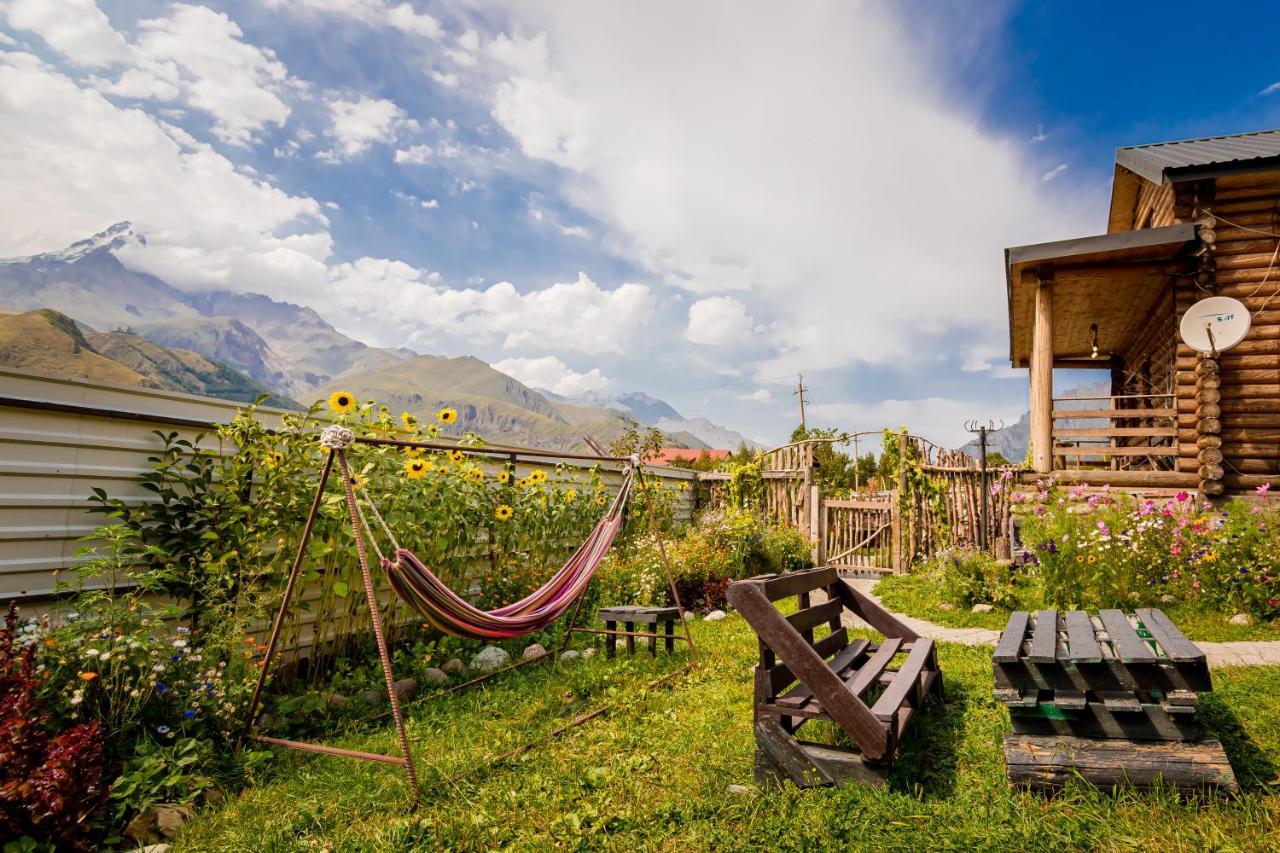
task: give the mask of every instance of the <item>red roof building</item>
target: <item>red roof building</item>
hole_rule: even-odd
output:
[[[729,457],[733,451],[721,449],[694,449],[671,447],[664,447],[655,453],[651,453],[644,459],[647,464],[662,466],[669,466],[675,461],[694,462],[704,454],[714,460],[720,460]]]

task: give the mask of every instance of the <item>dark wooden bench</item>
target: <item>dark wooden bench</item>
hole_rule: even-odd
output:
[[[675,607],[614,606],[600,609],[597,618],[605,622],[607,632],[615,632],[618,624],[626,625],[623,633],[606,633],[606,647],[607,657],[615,657],[618,636],[624,636],[627,653],[634,654],[635,649],[634,640],[637,635],[647,638],[649,653],[656,656],[657,642],[660,624],[666,652],[673,652],[675,639],[674,628],[675,622],[680,619],[679,609]],[[647,631],[635,632],[636,624],[646,627]]]
[[[876,603],[844,583],[833,568],[825,567],[786,574],[763,576],[730,584],[727,598],[759,636],[760,661],[755,668],[754,723],[756,742],[756,776],[759,781],[787,779],[802,787],[860,782],[882,785],[904,729],[929,696],[944,697],[933,641],[915,634]],[[839,726],[857,746],[860,754],[795,739],[796,730],[812,719],[828,720]],[[883,642],[850,639],[841,619],[847,609],[886,637]],[[798,610],[785,616],[774,603],[792,597],[798,598]]]
[[[995,697],[1008,707],[1014,733],[1005,737],[1006,771],[1011,782],[1047,791],[1059,790],[1068,778],[1077,777],[1106,787],[1124,782],[1141,788],[1162,784],[1190,793],[1209,785],[1231,794],[1237,787],[1226,753],[1217,740],[1201,738],[1196,718],[1199,694],[1213,689],[1205,656],[1159,609],[1140,609],[1130,614],[1112,609],[1089,612],[1048,610],[1012,613],[993,655]]]

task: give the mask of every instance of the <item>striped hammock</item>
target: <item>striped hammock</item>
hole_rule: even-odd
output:
[[[481,640],[514,638],[543,630],[562,616],[582,595],[622,526],[623,510],[632,485],[634,470],[629,470],[618,493],[604,516],[565,564],[541,587],[519,601],[488,611],[477,608],[453,591],[412,552],[401,547],[394,550],[395,560],[382,559],[381,564],[395,593],[435,628],[450,635]]]

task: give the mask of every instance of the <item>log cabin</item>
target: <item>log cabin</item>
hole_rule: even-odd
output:
[[[1280,217],[1280,130],[1125,147],[1116,152],[1107,234],[1005,249],[1011,365],[1030,370],[1031,481],[1052,473],[1057,480],[1145,491],[1196,490],[1207,497],[1250,493],[1264,484],[1280,487]],[[1190,306],[1211,294],[1239,298],[1253,317],[1245,340],[1223,353],[1203,355],[1180,342],[1178,326]],[[1109,371],[1110,394],[1090,400],[1087,419],[1073,402],[1054,397],[1053,370],[1082,368]]]

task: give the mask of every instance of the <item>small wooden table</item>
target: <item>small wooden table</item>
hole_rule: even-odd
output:
[[[1234,792],[1237,785],[1223,749],[1215,739],[1201,739],[1195,716],[1200,694],[1213,690],[1204,652],[1184,636],[1161,610],[1148,607],[1129,614],[1114,609],[1097,612],[1044,610],[1012,613],[993,655],[995,698],[1009,707],[1014,733],[1005,737],[1006,766],[1010,780],[1042,789],[1056,789],[1073,772],[1096,784],[1115,784],[1123,779],[1145,788],[1160,776],[1169,785],[1190,791],[1210,784]]]
[[[619,622],[625,626],[626,649],[628,654],[635,654],[634,633],[637,624],[648,628],[641,634],[647,634],[648,646],[651,655],[656,656],[659,623],[663,626],[662,635],[667,653],[674,651],[674,624],[680,617],[678,607],[619,606],[600,609],[597,617],[605,623],[608,632],[616,632]],[[607,633],[606,638],[606,648],[607,658],[615,657],[618,633]]]

